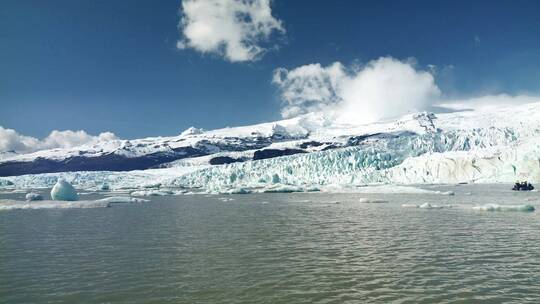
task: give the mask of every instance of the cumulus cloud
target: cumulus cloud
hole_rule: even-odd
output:
[[[252,61],[259,59],[267,49],[263,44],[267,43],[273,33],[285,33],[282,22],[272,16],[270,0],[183,0],[179,27],[184,37],[176,44],[179,49],[191,48],[200,52],[217,54],[232,62]]]
[[[67,131],[61,131],[53,130],[48,136],[41,140],[34,137],[23,135],[12,129],[4,128],[0,126],[0,152],[12,151],[18,153],[29,153],[42,150],[57,148],[69,148],[87,144],[94,144],[100,142],[118,139],[116,135],[110,132],[103,132],[96,136],[93,136],[81,130],[77,131],[65,130]]]
[[[352,124],[363,124],[427,109],[440,99],[441,93],[435,83],[433,75],[429,72],[417,70],[411,61],[402,61],[389,57],[383,57],[372,61],[359,68],[348,68],[338,62],[326,67],[316,64],[305,65],[291,70],[280,68],[274,71],[273,83],[277,85],[280,90],[284,105],[281,112],[283,117],[287,118],[310,112],[324,112],[338,122]]]

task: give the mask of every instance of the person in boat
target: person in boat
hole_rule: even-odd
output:
[[[530,191],[534,189],[534,185],[533,187],[532,184],[526,181],[521,182],[517,181],[512,189],[512,190],[519,191]]]

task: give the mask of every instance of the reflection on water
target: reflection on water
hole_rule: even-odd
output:
[[[153,197],[151,203],[120,205],[109,208],[54,210],[17,210],[0,213],[0,303],[84,302],[89,303],[119,302],[130,303],[400,303],[463,303],[540,302],[540,221],[537,212],[485,212],[472,210],[472,206],[486,203],[539,205],[540,193],[515,193],[498,186],[461,186],[442,189],[455,191],[456,196],[407,194],[268,194],[262,195]],[[402,208],[403,204],[424,204],[456,206],[440,209]]]

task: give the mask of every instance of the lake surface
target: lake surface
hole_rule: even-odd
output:
[[[455,196],[428,194],[263,194],[216,196],[195,195],[151,197],[149,203],[119,204],[109,208],[18,210],[0,211],[0,303],[467,303],[540,303],[540,218],[537,212],[489,212],[472,210],[472,206],[487,203],[540,205],[540,193],[518,193],[507,190],[508,186],[472,185],[436,188],[455,191]],[[405,208],[401,205],[426,203],[454,206],[441,209]],[[360,203],[362,198],[387,200],[387,203]],[[24,194],[4,194],[0,198],[23,198]],[[102,196],[93,193],[84,198],[94,199]]]

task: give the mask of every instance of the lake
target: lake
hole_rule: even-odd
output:
[[[430,187],[442,191],[453,191],[455,195],[401,193],[387,194],[344,194],[310,193],[231,195],[192,195],[151,197],[148,203],[116,204],[109,208],[16,210],[0,211],[0,303],[470,303],[540,303],[540,219],[537,212],[485,211],[473,210],[473,206],[495,203],[505,206],[529,204],[538,207],[540,192],[519,193],[510,191],[508,185],[464,185]],[[22,199],[25,193],[2,193],[0,198]],[[444,208],[404,208],[404,204],[420,205],[426,203]],[[103,198],[101,193],[85,195],[84,199]]]

